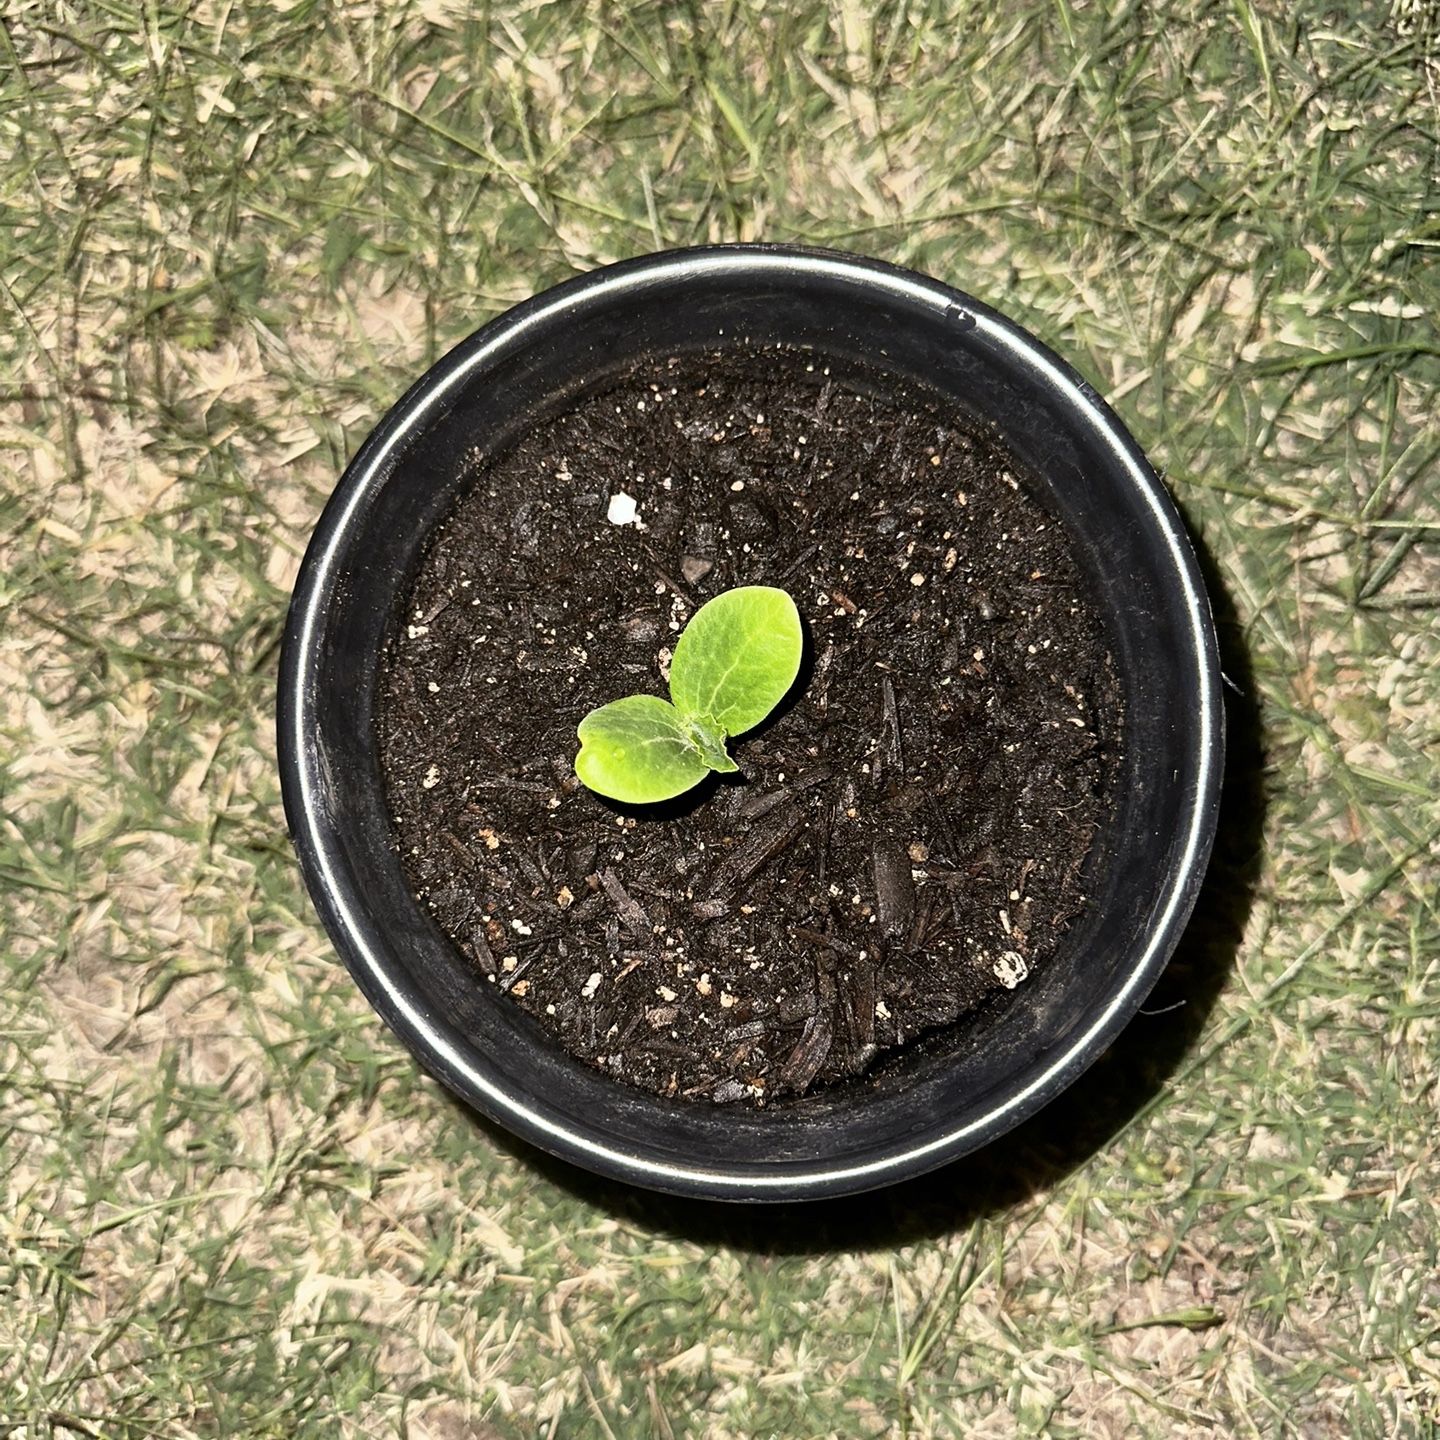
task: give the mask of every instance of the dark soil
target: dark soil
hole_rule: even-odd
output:
[[[382,762],[404,864],[417,893],[478,969],[574,1053],[621,1080],[664,1094],[723,1102],[795,1095],[867,1072],[886,1051],[947,1024],[1043,964],[1082,905],[1081,867],[1103,816],[1118,743],[1119,705],[1102,626],[1060,528],[1032,496],[1006,456],[921,395],[882,398],[806,356],[773,352],[675,360],[583,401],[486,465],[430,547],[386,652],[380,719]],[[668,654],[693,610],[720,591],[751,582],[786,587],[808,625],[809,657],[790,703],[732,750],[743,776],[706,783],[659,815],[624,811],[585,790],[574,777],[575,725],[591,708],[633,692],[664,694]],[[639,526],[606,519],[617,491],[639,501]]]

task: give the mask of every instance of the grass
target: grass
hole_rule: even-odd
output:
[[[1279,8],[1252,0],[972,5],[925,0],[694,4],[16,0],[0,17],[0,884],[0,1437],[599,1436],[1418,1436],[1440,1432],[1437,1046],[1440,1042],[1440,623],[1439,109],[1434,5]],[[1155,999],[1106,1061],[1047,1113],[983,1155],[905,1189],[801,1213],[716,1210],[627,1192],[566,1171],[467,1119],[394,1045],[337,965],[300,888],[280,815],[271,730],[272,676],[286,596],[309,530],[345,458],[411,377],[483,319],[565,275],[661,246],[761,237],[841,245],[930,271],[1016,315],[1089,374],[1162,466],[1207,554],[1237,695],[1222,847],[1200,916]]]

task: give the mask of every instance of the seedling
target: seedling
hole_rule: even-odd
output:
[[[735,772],[738,768],[726,749],[726,741],[753,729],[771,713],[793,684],[800,666],[803,638],[797,607],[786,591],[766,586],[747,586],[726,591],[699,608],[680,637],[670,664],[670,702],[652,695],[632,695],[592,710],[577,727],[581,746],[575,762],[576,774],[591,791],[625,803],[642,804],[668,800],[690,789],[712,771]]]

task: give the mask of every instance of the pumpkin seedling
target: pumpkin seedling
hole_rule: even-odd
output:
[[[709,601],[697,611],[678,640],[670,666],[670,702],[653,695],[633,695],[602,706],[587,714],[577,728],[581,746],[575,762],[576,774],[591,791],[624,803],[641,804],[668,800],[692,788],[711,771],[733,772],[739,769],[726,750],[726,741],[752,729],[765,719],[789,690],[799,670],[803,645],[801,622],[795,604],[785,591],[765,585],[734,588]]]

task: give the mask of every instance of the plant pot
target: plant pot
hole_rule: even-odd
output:
[[[370,1002],[431,1073],[470,1105],[538,1146],[597,1172],[669,1192],[735,1200],[782,1200],[862,1191],[915,1175],[978,1148],[1031,1115],[1077,1078],[1118,1035],[1163,969],[1194,906],[1215,830],[1223,746],[1217,651],[1204,587],[1174,505],[1134,442],[1092,387],[1014,323],[938,282],[855,256],[756,245],[673,252],[605,268],[523,303],[455,348],[405,395],[361,448],[325,510],[305,558],[292,601],[281,666],[278,729],[285,808],[307,883],[328,933]],[[482,977],[412,894],[394,847],[377,752],[375,709],[382,643],[431,533],[451,508],[476,445],[491,453],[578,394],[640,359],[739,341],[799,345],[936,391],[989,427],[1039,483],[1044,504],[1064,526],[1104,614],[1126,714],[1124,753],[1086,907],[1058,952],[1021,987],[955,1028],[943,1046],[918,1047],[874,1086],[844,1086],[763,1110],[672,1101],[626,1086],[569,1056]]]

